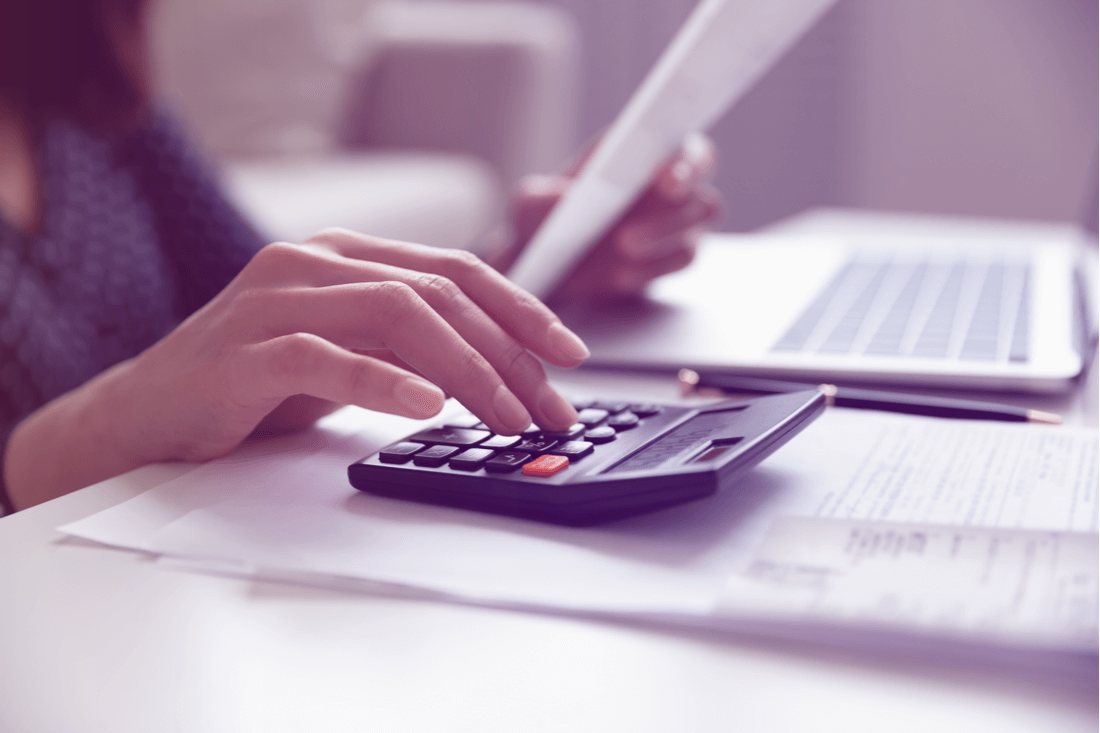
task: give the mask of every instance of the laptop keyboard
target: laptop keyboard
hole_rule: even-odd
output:
[[[1028,262],[1011,260],[901,261],[859,255],[848,261],[775,345],[773,351],[849,355],[860,355],[1022,362],[1028,359],[1028,324],[1030,277]]]

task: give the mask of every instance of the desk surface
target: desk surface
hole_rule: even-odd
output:
[[[724,731],[733,730],[1052,731],[1097,730],[1097,680],[942,667],[712,633],[585,621],[200,575],[160,567],[146,557],[63,539],[53,528],[127,499],[174,471],[158,465],[0,520],[0,731],[189,731],[535,730]],[[584,371],[558,379],[575,389],[628,397],[673,398],[676,390],[669,380]],[[1068,413],[1074,423],[1096,425],[1096,367],[1077,394],[1027,404]]]

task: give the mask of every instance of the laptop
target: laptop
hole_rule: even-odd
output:
[[[876,383],[987,390],[1052,392],[1067,389],[1082,370],[1091,342],[1093,308],[1084,306],[1079,261],[1088,251],[1078,230],[1067,227],[992,221],[866,217],[838,227],[820,220],[762,235],[711,237],[692,269],[657,282],[650,297],[559,312],[593,349],[591,364],[622,368],[726,370],[817,382]],[[710,128],[831,6],[834,0],[791,0],[776,4],[743,0],[701,0],[598,144],[573,185],[539,228],[508,276],[539,297],[548,294],[606,228],[617,219],[689,133]]]
[[[593,352],[591,365],[617,368],[727,370],[744,375],[764,375],[802,381],[880,384],[1005,391],[1056,392],[1069,388],[1086,363],[1094,326],[1081,267],[1089,252],[1085,233],[1072,226],[928,217],[824,213],[770,233],[746,235],[712,235],[702,243],[697,261],[685,271],[656,282],[647,298],[613,301],[596,308],[565,307],[562,318],[584,338]]]

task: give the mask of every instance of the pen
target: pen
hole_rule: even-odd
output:
[[[979,401],[932,397],[891,391],[842,387],[830,384],[819,384],[815,388],[825,395],[828,406],[875,410],[943,418],[987,420],[1059,424],[1063,421],[1059,415],[1047,412]],[[813,389],[816,385],[794,382],[712,373],[702,373],[686,368],[678,371],[678,378],[684,395],[710,392],[765,395]]]

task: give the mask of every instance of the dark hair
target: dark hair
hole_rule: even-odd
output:
[[[51,116],[65,116],[107,131],[122,130],[136,123],[148,107],[148,75],[145,42],[145,11],[148,0],[0,0],[0,100],[10,106],[32,126]]]

